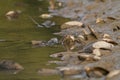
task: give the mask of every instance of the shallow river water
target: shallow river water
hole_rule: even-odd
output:
[[[24,68],[25,69],[17,74],[12,74],[11,72],[7,71],[0,71],[0,80],[57,80],[61,77],[57,76],[47,76],[49,77],[39,75],[37,72],[40,68],[52,68],[56,65],[46,65],[48,61],[49,59],[50,61],[49,55],[53,53],[58,52],[62,50],[62,48],[58,47],[47,47],[39,48],[41,47],[33,48],[30,42],[33,40],[48,40],[53,37],[57,37],[52,34],[52,33],[59,29],[55,28],[50,29],[44,28],[39,28],[30,20],[28,16],[32,16],[35,19],[40,23],[44,21],[45,20],[41,20],[38,16],[43,13],[47,13],[48,6],[48,2],[46,1],[32,0],[1,0],[0,3],[0,40],[6,40],[2,42],[0,42],[0,60],[4,59],[13,60],[21,64]],[[19,17],[18,19],[10,21],[5,17],[5,13],[11,10],[21,10],[22,12]]]

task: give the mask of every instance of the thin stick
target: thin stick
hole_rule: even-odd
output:
[[[35,20],[30,16],[29,17],[32,21],[32,22],[38,26],[39,27],[44,27],[41,25]]]
[[[97,39],[98,39],[98,38],[97,34],[94,29],[92,29],[88,24],[88,28],[93,36]]]

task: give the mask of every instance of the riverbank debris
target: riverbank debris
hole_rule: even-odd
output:
[[[74,49],[75,47],[75,40],[74,36],[70,35],[66,35],[66,37],[65,35],[62,41],[62,44],[67,51],[70,51]]]

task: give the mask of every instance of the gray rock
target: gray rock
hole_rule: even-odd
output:
[[[56,25],[55,22],[48,20],[44,22],[43,21],[42,25],[47,28],[49,28]]]
[[[87,45],[83,48],[83,51],[87,53],[92,53],[98,56],[101,56],[100,49],[111,50],[114,46],[114,45],[105,41],[96,41],[98,42],[93,42]]]
[[[46,45],[51,46],[52,46],[59,43],[58,39],[56,38],[51,38],[46,44]]]
[[[31,42],[34,48],[35,47],[39,47],[52,46],[59,43],[58,39],[56,38],[51,38],[50,40],[46,41],[36,40],[32,40]]]

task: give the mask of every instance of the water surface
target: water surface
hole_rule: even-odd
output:
[[[0,60],[3,59],[8,59],[13,60],[21,64],[25,69],[17,74],[12,74],[7,71],[0,71],[0,80],[59,80],[60,77],[58,76],[47,76],[49,77],[39,75],[37,72],[38,69],[43,68],[53,68],[56,66],[54,65],[46,65],[49,60],[52,60],[49,57],[50,54],[64,50],[60,47],[47,47],[39,48],[41,47],[36,48],[32,48],[32,45],[30,44],[31,40],[48,40],[53,37],[57,37],[52,34],[52,33],[58,30],[57,26],[51,29],[43,28],[39,28],[30,20],[28,16],[32,16],[34,19],[40,23],[44,22],[45,20],[38,17],[39,15],[43,13],[47,13],[48,6],[48,2],[46,1],[28,0],[1,0],[0,5],[0,40],[7,40],[4,42],[0,42]],[[18,19],[10,21],[5,17],[5,13],[11,10],[21,10],[22,12]],[[57,21],[55,22],[59,25],[65,21],[63,19],[61,23],[58,21],[62,18],[54,18],[52,19]]]

